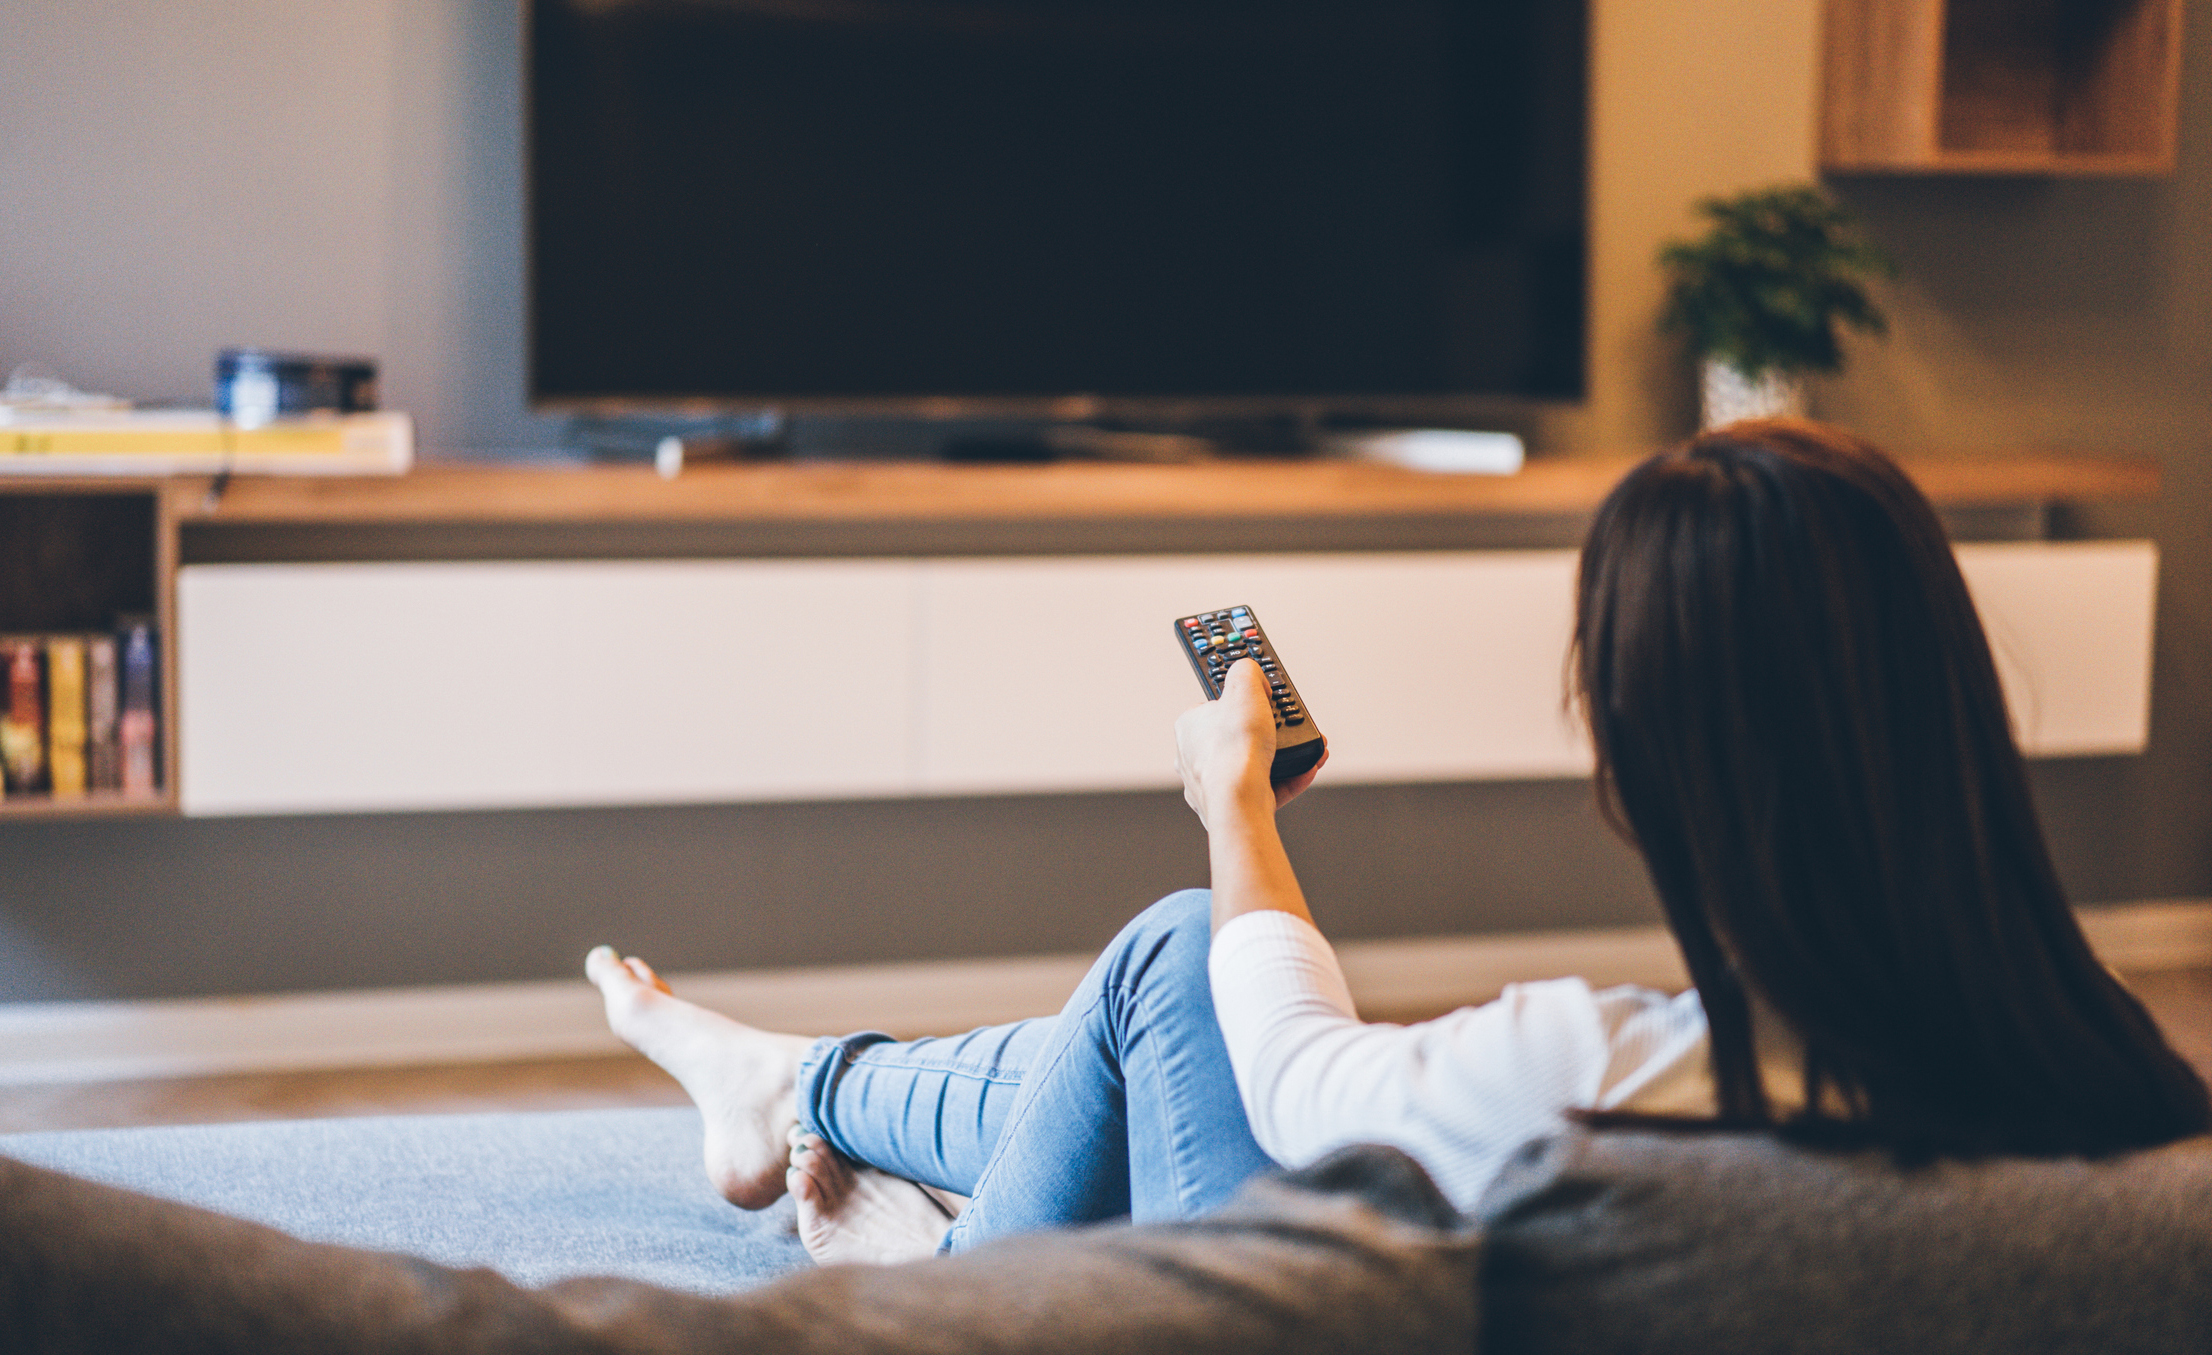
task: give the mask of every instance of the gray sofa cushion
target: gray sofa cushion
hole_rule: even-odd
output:
[[[582,1276],[618,1276],[702,1295],[732,1292],[811,1265],[797,1239],[789,1202],[755,1215],[732,1207],[711,1192],[701,1165],[699,1116],[689,1108],[544,1113],[390,1117],[0,1136],[0,1154],[257,1222],[312,1240],[413,1255],[453,1266],[485,1266],[526,1287]]]
[[[1201,1221],[1154,1227],[1110,1226],[1004,1240],[963,1255],[886,1268],[809,1269],[735,1296],[708,1298],[616,1279],[570,1281],[528,1291],[487,1270],[454,1271],[417,1260],[303,1242],[270,1229],[0,1158],[0,1350],[35,1355],[130,1351],[153,1355],[356,1355],[403,1351],[463,1355],[702,1351],[935,1355],[1035,1352],[1099,1355],[1186,1351],[1212,1355],[1464,1355],[1473,1347],[1478,1247],[1411,1160],[1388,1149],[1356,1149],[1294,1177],[1255,1182],[1230,1208]]]
[[[2001,1160],[1900,1170],[1879,1154],[1829,1155],[1790,1149],[1765,1136],[1607,1132],[1566,1136],[1527,1147],[1477,1207],[1488,1234],[1484,1273],[1484,1349],[1502,1355],[1666,1355],[1670,1352],[1974,1352],[2195,1355],[2212,1350],[2212,1141],[2198,1140],[2105,1161]]]
[[[1407,1159],[1386,1149],[1358,1150],[1254,1190],[1218,1217],[1168,1228],[1110,1228],[1018,1239],[959,1258],[881,1270],[807,1268],[783,1214],[749,1215],[724,1205],[704,1188],[689,1110],[418,1118],[0,1138],[0,1152],[276,1224],[309,1237],[429,1256],[473,1271],[307,1244],[262,1228],[0,1161],[0,1349],[183,1351],[864,1351],[918,1355],[955,1351],[1473,1351],[1480,1290],[1482,1348],[1505,1355],[1713,1352],[2212,1352],[2212,1143],[2198,1141],[2105,1162],[2005,1160],[1900,1171],[1882,1157],[1818,1155],[1739,1135],[1572,1134],[1525,1149],[1480,1206],[1481,1245]]]

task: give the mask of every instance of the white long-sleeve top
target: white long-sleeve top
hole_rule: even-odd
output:
[[[1299,1167],[1343,1145],[1373,1141],[1400,1147],[1424,1166],[1454,1206],[1469,1210],[1518,1145],[1563,1125],[1566,1111],[1583,1108],[1705,1115],[1714,1111],[1705,1017],[1694,990],[1675,996],[1632,986],[1596,991],[1574,978],[1510,985],[1496,1001],[1409,1026],[1359,1021],[1335,953],[1312,924],[1271,909],[1238,916],[1218,931],[1210,953],[1210,980],[1216,1011],[1252,1132],[1262,1149],[1283,1166]]]

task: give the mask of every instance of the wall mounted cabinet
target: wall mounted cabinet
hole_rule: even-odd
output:
[[[1262,613],[1330,740],[1332,784],[1505,780],[1586,776],[1591,752],[1561,700],[1577,555],[1569,549],[963,559],[488,562],[185,566],[181,579],[183,811],[202,816],[1166,790],[1175,787],[1172,723],[1200,695],[1170,633],[1171,618],[1238,601]],[[2157,553],[2148,541],[1967,543],[1958,553],[1996,654],[2024,751],[2039,756],[2140,753],[2147,737]]]
[[[1165,787],[1174,781],[1164,730],[1198,693],[1167,638],[1171,617],[1239,600],[1265,613],[1334,743],[1333,780],[1389,782],[1582,775],[1589,753],[1558,700],[1578,525],[1631,463],[1628,457],[1539,460],[1514,477],[1434,475],[1345,463],[1018,467],[780,465],[697,468],[669,482],[637,469],[424,468],[389,480],[239,479],[213,499],[207,482],[0,481],[0,631],[91,629],[119,610],[161,617],[169,789],[140,801],[6,799],[0,816],[158,812],[221,815],[1044,793]],[[2156,563],[2148,548],[2016,539],[1964,550],[1978,594],[1990,568],[2005,575],[1984,599],[2030,751],[2051,755],[2141,747]],[[2155,495],[2158,467],[2136,459],[2016,456],[1908,462],[1923,490],[1954,515],[1997,512],[2032,539],[2042,504]]]
[[[1831,173],[2164,174],[2175,168],[2182,0],[1828,0],[1825,19],[1821,167]]]

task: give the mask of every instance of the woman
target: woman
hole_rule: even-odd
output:
[[[759,1032],[679,1002],[645,968],[602,947],[587,962],[617,1032],[679,1077],[706,1115],[709,1170],[731,1200],[755,1208],[793,1190],[809,1248],[821,1259],[895,1260],[1031,1228],[1130,1214],[1142,1219],[1204,1212],[1271,1161],[1297,1165],[1350,1141],[1391,1142],[1418,1158],[1457,1205],[1470,1207],[1515,1145],[1567,1119],[1722,1122],[1922,1154],[2105,1153],[2165,1142],[2212,1128],[2206,1088],[2084,942],[2043,845],[1989,649],[1935,513],[1888,458],[1846,433],[1774,420],[1729,426],[1633,470],[1599,508],[1581,559],[1573,674],[1597,753],[1597,788],[1609,819],[1641,851],[1695,986],[1680,997],[1562,980],[1513,986],[1498,1001],[1409,1028],[1360,1023],[1275,832],[1274,812],[1311,779],[1270,790],[1271,719],[1256,667],[1240,662],[1219,701],[1186,713],[1175,731],[1186,799],[1209,830],[1213,891],[1167,898],[1123,931],[1058,1018],[903,1044],[870,1034],[820,1042]],[[975,1198],[957,1219],[913,1182]]]

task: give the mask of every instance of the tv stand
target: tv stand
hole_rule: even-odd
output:
[[[758,800],[1151,788],[1164,767],[1142,732],[1106,747],[1109,765],[1071,766],[1047,739],[976,739],[974,722],[1004,721],[1003,688],[962,665],[996,658],[1000,617],[1065,603],[1082,587],[1084,615],[1128,618],[1133,639],[1105,686],[1159,695],[1160,712],[1130,707],[1143,732],[1188,702],[1187,677],[1148,647],[1185,592],[1242,596],[1260,577],[1302,580],[1287,596],[1337,610],[1307,620],[1269,615],[1279,630],[1353,631],[1375,590],[1485,617],[1497,648],[1499,731],[1367,730],[1337,770],[1350,780],[1574,775],[1580,753],[1555,730],[1568,572],[1578,526],[1631,461],[1627,457],[1541,458],[1514,476],[1435,475],[1340,461],[970,466],[892,462],[705,465],[668,482],[643,467],[421,466],[406,476],[368,479],[240,478],[212,505],[204,481],[12,481],[0,493],[29,542],[24,559],[119,559],[114,532],[85,524],[111,495],[136,505],[137,587],[150,590],[174,656],[166,699],[177,780],[147,803],[0,801],[0,818]],[[879,720],[828,759],[819,743],[843,726],[800,720],[723,731],[726,755],[700,761],[694,729],[659,729],[667,750],[548,737],[574,715],[566,697],[527,720],[503,704],[516,691],[541,704],[578,681],[575,710],[605,699],[601,659],[663,652],[673,643],[690,657],[686,689],[785,683],[758,702],[705,703],[711,711],[849,709]],[[2134,459],[2012,455],[1907,461],[1907,468],[1947,514],[2002,518],[2000,554],[2046,555],[2074,597],[2086,566],[2036,542],[2048,505],[2155,496],[2157,464]],[[837,702],[807,650],[763,650],[758,637],[824,628],[823,649],[861,632],[881,651]],[[35,605],[55,591],[33,568],[10,589],[0,631],[55,626]],[[2149,601],[2148,575],[2092,597],[2084,625]],[[2147,661],[2147,649],[2082,632],[2064,646],[2079,656]],[[2044,750],[2122,749],[2127,740],[2096,724]],[[1343,706],[1390,716],[1394,703],[1359,698],[1369,678],[1345,673]],[[2098,702],[2061,710],[2047,688],[2045,715],[2104,719]],[[2140,550],[2106,563],[2141,573]],[[1301,673],[1318,701],[1330,675]],[[2141,693],[2130,678],[2089,692]],[[496,675],[491,683],[455,682],[452,672]],[[2055,605],[2039,593],[2027,626]],[[657,719],[648,702],[623,718]]]

